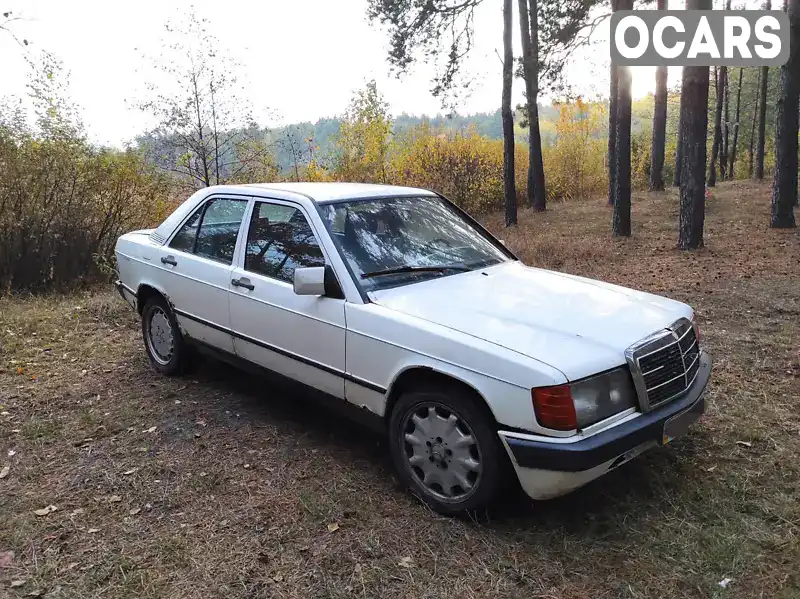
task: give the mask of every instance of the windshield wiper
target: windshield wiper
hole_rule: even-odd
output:
[[[447,270],[470,271],[471,269],[465,266],[457,265],[444,265],[422,266],[403,265],[402,266],[364,273],[360,275],[362,279],[370,278],[379,276],[396,274],[422,272],[443,272]]]

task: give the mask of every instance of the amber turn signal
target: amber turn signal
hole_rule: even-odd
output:
[[[569,385],[542,387],[532,389],[532,397],[535,414],[539,425],[550,429],[567,431],[577,429],[577,420],[575,408]]]

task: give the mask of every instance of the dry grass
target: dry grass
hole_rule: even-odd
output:
[[[672,193],[635,199],[633,239],[611,241],[609,211],[602,203],[555,205],[546,215],[523,211],[519,228],[500,233],[527,262],[605,279],[689,301],[699,310],[704,342],[716,356],[707,416],[691,434],[672,445],[649,453],[567,498],[533,505],[520,497],[507,500],[482,522],[445,519],[430,513],[395,486],[382,441],[305,403],[294,393],[210,362],[182,380],[158,377],[148,369],[135,315],[110,291],[67,297],[0,299],[0,464],[11,468],[0,484],[0,596],[19,597],[32,592],[54,597],[586,597],[800,597],[800,433],[799,398],[800,235],[767,229],[767,189],[744,184],[718,187],[708,205],[706,249],[690,254],[675,251],[677,208]],[[50,504],[59,508],[45,517],[33,512]],[[10,567],[1,567],[5,550],[15,554]],[[405,556],[413,559],[410,569],[397,565]],[[725,577],[734,579],[726,589],[717,584]],[[499,217],[488,222],[498,231]]]

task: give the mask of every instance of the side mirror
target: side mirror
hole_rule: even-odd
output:
[[[298,295],[313,295],[320,296],[325,295],[326,288],[325,283],[325,267],[299,267],[294,269],[293,282],[294,293]]]

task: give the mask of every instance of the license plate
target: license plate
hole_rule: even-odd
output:
[[[701,413],[688,410],[667,420],[664,425],[662,437],[662,444],[666,445],[674,439],[683,435],[687,432],[690,426],[700,418]]]

